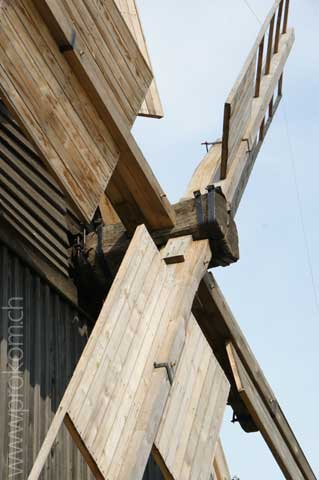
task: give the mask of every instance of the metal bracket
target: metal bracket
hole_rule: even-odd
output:
[[[216,145],[221,144],[222,144],[222,141],[209,142],[205,141],[206,142],[202,142],[201,145],[205,145],[206,146],[206,150],[207,154],[209,152],[209,148],[207,147]]]
[[[215,195],[216,191],[214,185],[207,185],[206,189],[208,193],[207,201],[208,205],[208,211],[207,218],[208,224],[212,224],[215,223],[216,219],[216,200]]]
[[[60,46],[59,49],[61,53],[62,53],[69,51],[74,50],[76,38],[76,31],[74,30],[72,30],[71,42]]]
[[[246,138],[241,139],[247,143],[247,148],[248,148],[246,152],[247,153],[251,153],[252,149],[251,150],[249,140],[250,139]]]
[[[193,193],[195,198],[195,205],[197,217],[197,221],[198,225],[203,225],[204,223],[204,216],[202,204],[201,194],[202,193],[198,190]]]
[[[167,375],[171,386],[173,384],[174,374],[173,368],[172,367],[172,363],[156,363],[155,361],[154,366],[154,368],[157,369],[161,368],[165,368],[167,372]]]

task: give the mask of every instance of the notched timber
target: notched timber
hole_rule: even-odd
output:
[[[198,212],[196,205],[197,200],[194,198],[179,202],[173,206],[176,218],[176,224],[174,228],[170,229],[159,230],[151,233],[153,239],[158,247],[164,246],[170,238],[180,237],[186,235],[192,235],[195,240],[210,239],[213,257],[209,267],[226,266],[239,260],[239,250],[237,229],[234,221],[229,214],[225,197],[221,193],[215,192],[215,210],[214,221],[208,222],[208,194],[204,194],[200,198],[202,209],[202,224],[199,223]],[[114,274],[117,270],[120,263],[128,247],[130,240],[130,236],[126,231],[122,224],[116,224],[103,226],[102,242],[101,246],[104,256],[106,262],[110,271]],[[88,236],[85,248],[86,254],[89,264],[95,266],[96,256],[96,251],[99,250],[97,233],[93,233]]]

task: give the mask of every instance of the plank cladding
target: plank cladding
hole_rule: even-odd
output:
[[[1,479],[14,478],[25,480],[39,449],[77,362],[87,341],[87,327],[85,319],[72,304],[63,299],[4,245],[0,243],[0,371],[0,475]],[[42,475],[43,480],[56,479],[71,480],[75,478],[82,480],[93,479],[65,428],[59,434]],[[9,408],[12,398],[12,385],[15,380],[20,386],[18,390],[23,406],[18,403],[16,407],[23,407],[23,412],[16,413]],[[21,358],[18,367],[18,375],[13,374],[11,365],[15,356]],[[21,328],[14,327],[14,321],[21,317]],[[8,306],[19,308],[18,310],[6,310]],[[12,441],[16,436],[16,443]]]
[[[14,478],[21,480],[26,479],[67,386],[88,339],[89,329],[85,316],[72,304],[64,299],[4,245],[0,242],[0,424],[0,479]],[[73,442],[66,428],[62,426],[41,476],[41,480],[93,480],[93,476]],[[22,396],[23,411],[17,420],[10,412],[9,403],[11,398],[13,377],[6,373],[10,370],[10,358],[14,356],[14,343],[18,343],[23,352],[23,358],[19,365],[19,392]],[[161,473],[151,457],[142,480],[162,480]],[[21,329],[13,328],[12,318],[16,319],[23,315]],[[8,313],[7,306],[18,307],[16,315]],[[16,435],[16,443],[11,442]]]
[[[158,452],[174,480],[185,480],[208,479],[211,472],[211,467],[217,446],[219,433],[229,392],[229,384],[227,379],[194,317],[191,315],[187,330],[185,346],[179,362],[174,381],[155,442]]]
[[[1,2],[0,14],[0,88],[4,102],[20,121],[42,155],[48,166],[68,195],[79,215],[86,221],[90,221],[94,214],[119,157],[118,149],[108,129],[101,119],[84,88],[74,74],[31,0],[21,0],[17,2]]]
[[[0,209],[2,217],[18,232],[25,241],[34,247],[35,251],[64,275],[68,278],[69,258],[68,252],[69,242],[67,234],[68,230],[68,211],[66,199],[54,178],[50,174],[30,143],[25,137],[16,123],[3,113],[0,117]]]
[[[148,50],[138,9],[135,0],[115,0],[117,5],[125,20],[140,50],[151,69],[152,69],[150,56]],[[162,118],[164,115],[163,109],[155,78],[154,78],[148,90],[144,101],[139,111],[139,115],[142,116],[157,118]]]

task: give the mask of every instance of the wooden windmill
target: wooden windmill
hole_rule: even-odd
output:
[[[134,0],[1,0],[0,5],[0,88],[1,92],[0,167],[1,244],[6,245],[0,257],[0,273],[3,280],[13,279],[3,294],[25,292],[29,326],[25,338],[34,354],[20,366],[25,382],[23,399],[32,412],[23,431],[24,443],[31,453],[24,458],[25,474],[18,478],[138,480],[143,478],[176,479],[230,479],[219,436],[226,403],[231,405],[235,418],[246,432],[260,431],[287,480],[315,480],[315,476],[253,354],[212,274],[207,269],[228,265],[239,260],[238,238],[234,217],[260,149],[282,97],[284,67],[294,42],[294,31],[288,28],[289,0],[277,0],[266,19],[245,64],[225,104],[222,140],[215,142],[197,168],[179,204],[171,205],[130,132],[137,115],[163,117],[163,113],[138,13]],[[0,440],[2,447],[2,478],[9,478],[13,449],[3,436]],[[10,322],[1,327],[1,360],[7,364],[11,345],[4,333]],[[9,259],[14,253],[26,266]]]

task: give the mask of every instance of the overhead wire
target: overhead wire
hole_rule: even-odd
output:
[[[248,1],[249,0],[243,0],[243,1],[246,5],[247,7],[259,23],[260,25],[262,24],[261,20],[257,14]]]
[[[296,193],[296,198],[297,202],[301,228],[306,252],[307,260],[310,276],[313,292],[314,297],[314,301],[318,316],[319,318],[319,298],[316,286],[314,271],[313,269],[311,255],[309,241],[307,233],[306,226],[302,204],[301,193],[299,188],[297,171],[294,150],[292,140],[290,133],[287,114],[284,101],[282,101],[283,109],[283,115],[287,139],[289,148],[290,158],[294,182]],[[260,24],[262,23],[259,17],[253,8],[247,0],[242,0],[258,22]]]
[[[298,177],[294,150],[291,136],[289,126],[286,108],[285,101],[282,101],[282,106],[283,116],[286,133],[290,156],[290,159],[296,194],[296,198],[297,202],[301,228],[305,247],[307,260],[310,276],[314,297],[315,306],[319,318],[319,300],[312,263],[309,241],[307,233],[306,226],[302,204],[301,194],[298,182]]]

